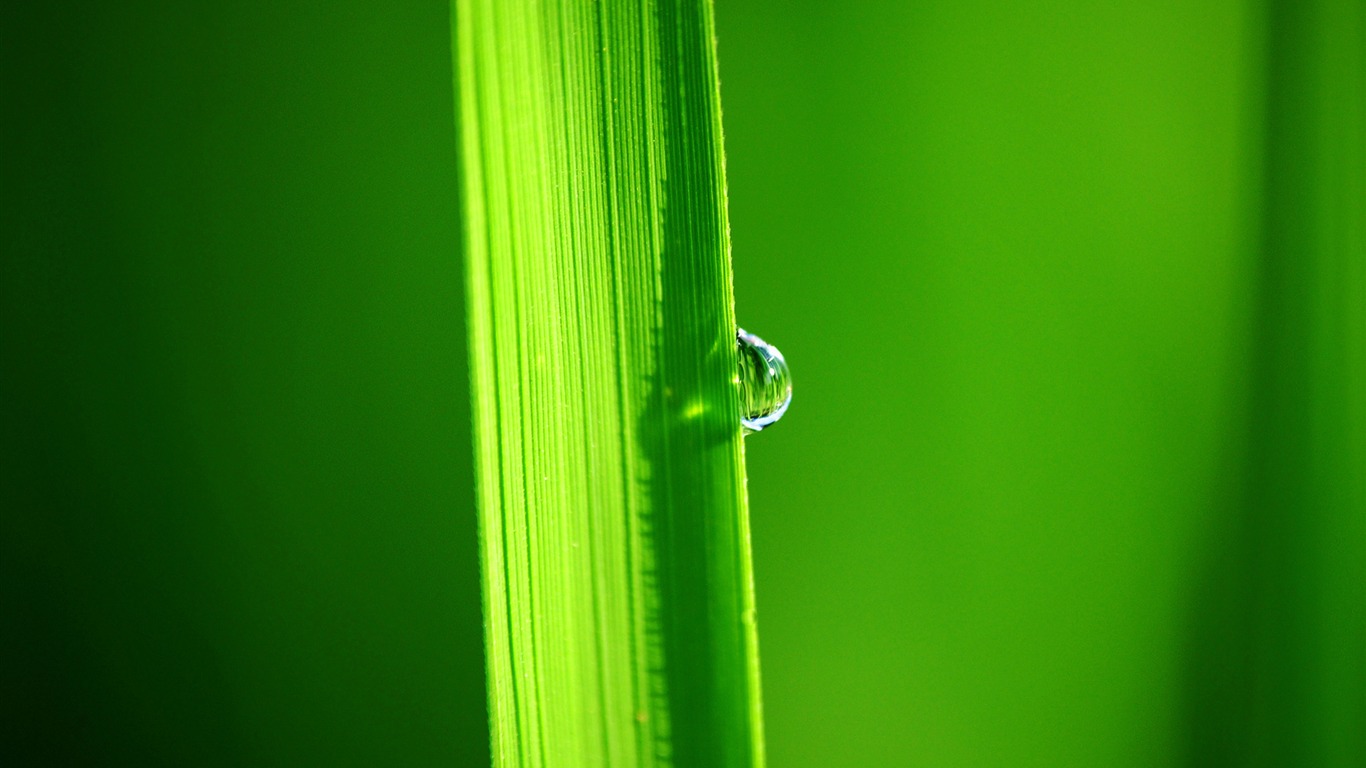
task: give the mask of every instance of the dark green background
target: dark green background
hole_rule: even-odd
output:
[[[448,16],[446,3],[264,2],[198,4],[123,2],[73,5],[7,4],[3,23],[5,210],[4,379],[22,392],[6,398],[5,494],[6,595],[5,747],[51,764],[256,765],[476,765],[487,762],[463,321]]]
[[[1361,309],[1361,208],[1344,192],[1363,179],[1360,2],[789,2],[721,0],[717,9],[739,321],[785,350],[797,381],[788,419],[748,443],[769,751],[773,766],[1360,765],[1366,763]],[[3,470],[4,744],[31,764],[486,764],[447,5],[349,2],[8,5],[0,29],[3,82]]]

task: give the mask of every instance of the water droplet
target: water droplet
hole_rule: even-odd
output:
[[[739,361],[738,381],[740,389],[741,411],[741,421],[746,434],[760,431],[779,420],[789,407],[793,395],[789,370],[781,351],[756,336],[740,328],[737,333],[737,342]]]

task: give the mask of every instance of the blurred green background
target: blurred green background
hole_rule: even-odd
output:
[[[2,750],[23,756],[5,765],[480,765],[488,762],[468,415],[448,12],[446,3],[248,2],[6,4],[4,95],[4,362],[6,436],[4,542],[5,670]]]
[[[1366,13],[1361,2],[791,2],[719,0],[717,10],[739,321],[785,350],[797,394],[785,422],[748,443],[769,755],[772,766],[1366,766],[1366,299],[1365,295]],[[487,764],[446,3],[252,2],[198,6],[145,2],[7,6],[1,27],[4,261],[0,266],[4,403],[4,745],[26,764]]]
[[[1315,2],[764,2],[717,2],[738,321],[781,347],[794,370],[794,402],[782,426],[747,442],[769,751],[773,766],[1366,766],[1366,421],[1366,119],[1366,3]]]

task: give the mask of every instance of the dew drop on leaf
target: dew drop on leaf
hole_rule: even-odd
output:
[[[737,343],[739,361],[738,380],[740,390],[741,422],[746,434],[760,431],[779,420],[787,410],[792,398],[792,388],[789,370],[784,358],[779,350],[754,334],[738,328]]]

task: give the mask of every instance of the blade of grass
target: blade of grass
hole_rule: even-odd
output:
[[[1366,4],[1358,0],[1272,0],[1265,5],[1264,165],[1262,169],[1260,255],[1248,384],[1247,478],[1237,523],[1220,546],[1225,560],[1194,643],[1189,690],[1188,764],[1258,766],[1366,766],[1366,47]]]
[[[499,766],[753,766],[762,764],[756,640],[735,353],[735,332],[712,12],[709,0],[611,3],[555,0],[543,4],[454,0],[454,47],[464,200],[464,227],[493,751]]]
[[[1366,491],[1366,213],[1366,4],[1358,0],[1273,0],[1267,5],[1266,178],[1252,427],[1254,437],[1249,488],[1251,607],[1246,695],[1249,765],[1361,766],[1366,763]]]

